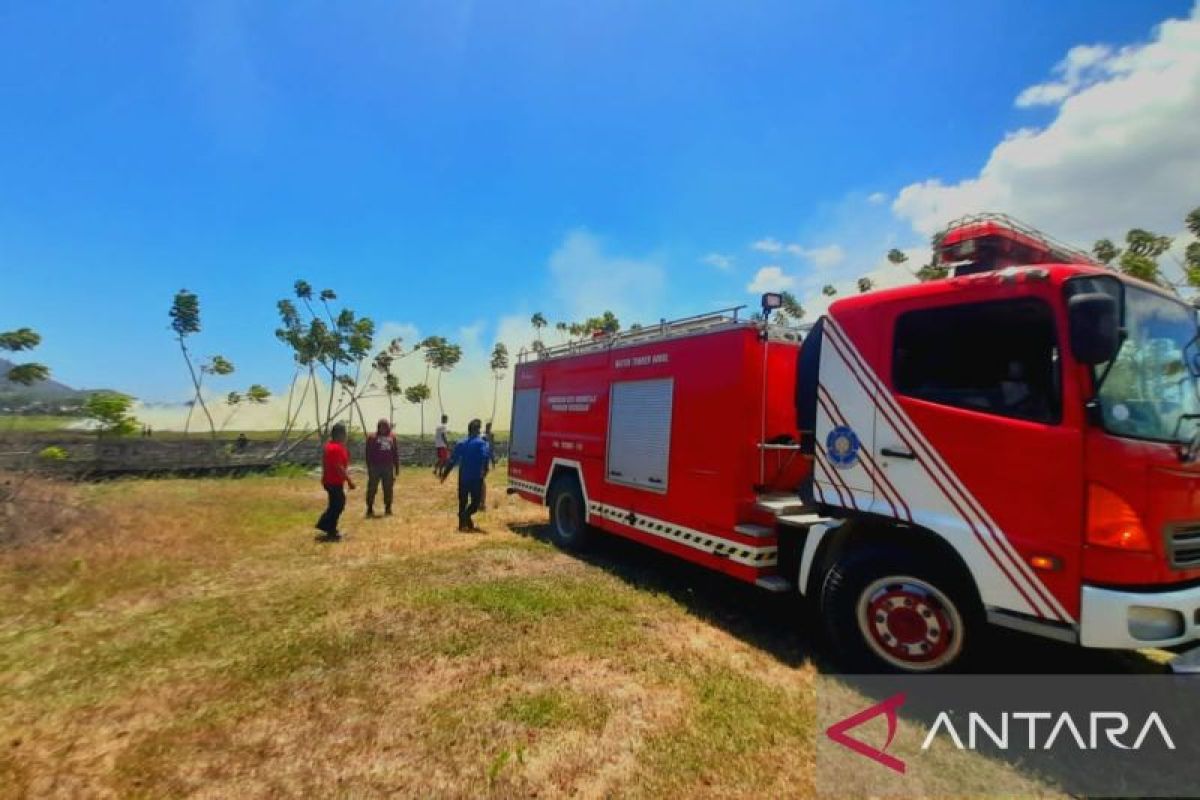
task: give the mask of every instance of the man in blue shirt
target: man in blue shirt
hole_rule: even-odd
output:
[[[459,531],[478,531],[472,520],[472,515],[480,508],[484,477],[491,462],[492,455],[490,445],[480,436],[481,422],[478,418],[469,422],[467,438],[456,445],[449,460],[442,469],[441,478],[443,483],[455,466],[459,467],[458,503]]]

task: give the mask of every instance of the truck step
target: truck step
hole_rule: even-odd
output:
[[[734,531],[742,535],[760,538],[769,537],[775,535],[775,530],[767,526],[750,523],[743,523],[735,526]]]
[[[778,516],[778,523],[796,527],[808,527],[815,524],[832,521],[831,519],[815,513],[801,513],[799,514],[786,514]]]
[[[800,514],[811,510],[803,504],[798,496],[784,493],[779,494],[759,495],[756,504],[758,508],[776,516]]]
[[[787,592],[792,590],[793,586],[791,582],[779,575],[772,575],[761,578],[756,581],[757,586],[771,592],[778,593]]]

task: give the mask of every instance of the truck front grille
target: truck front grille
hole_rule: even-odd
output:
[[[1184,523],[1167,526],[1167,549],[1172,569],[1189,569],[1200,568],[1200,523]]]

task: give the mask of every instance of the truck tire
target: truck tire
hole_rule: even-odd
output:
[[[963,668],[982,635],[983,614],[970,583],[956,573],[914,553],[891,548],[872,546],[851,551],[839,557],[824,577],[820,595],[820,613],[836,656],[854,671],[921,673],[949,671]]]
[[[550,515],[550,531],[552,540],[559,548],[569,551],[580,551],[586,548],[591,538],[591,530],[586,521],[586,510],[585,503],[578,480],[572,475],[562,475],[552,482],[548,500]]]

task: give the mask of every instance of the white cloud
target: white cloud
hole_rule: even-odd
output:
[[[1058,79],[1026,88],[1016,99],[1015,104],[1019,107],[1029,107],[1039,105],[1057,105],[1087,84],[1093,83],[1108,74],[1107,66],[1111,63],[1113,52],[1107,45],[1079,45],[1070,49],[1066,57],[1052,68]]]
[[[781,267],[774,265],[768,265],[759,269],[752,280],[747,286],[747,292],[754,294],[760,294],[766,292],[778,292],[792,288],[794,284],[794,278],[783,273]]]
[[[701,259],[702,262],[722,271],[729,271],[732,267],[735,259],[731,256],[714,252],[708,254]]]
[[[887,201],[888,197],[884,192],[874,192],[867,197],[867,202],[871,205],[882,205]]]
[[[892,204],[893,212],[923,235],[931,234],[959,215],[983,211],[1006,211],[1070,242],[1085,246],[1101,236],[1117,236],[1132,226],[1169,231],[1177,230],[1182,216],[1194,203],[1200,182],[1200,7],[1196,5],[1187,19],[1171,19],[1157,27],[1150,42],[1116,50],[1103,46],[1074,47],[1055,69],[1056,79],[1023,92],[1018,104],[1053,103],[1058,111],[1044,128],[1026,128],[1009,134],[996,145],[978,175],[949,185],[936,178],[904,187]]]
[[[784,244],[773,238],[768,237],[756,241],[751,244],[751,249],[761,252],[773,254],[781,253],[784,249]]]
[[[842,247],[836,244],[812,248],[806,248],[797,244],[789,244],[786,249],[791,254],[806,260],[819,270],[828,270],[840,264],[845,260],[846,254]]]
[[[818,285],[818,281],[806,282],[802,295],[799,299],[806,312],[805,320],[814,320],[826,312],[829,306],[839,298],[859,293],[857,283],[858,277],[865,277],[871,280],[874,289],[883,289],[906,285],[917,282],[913,272],[919,264],[925,263],[929,254],[926,248],[917,247],[902,250],[909,260],[901,265],[894,265],[886,259],[886,255],[878,257],[871,269],[853,276],[841,275]],[[837,294],[832,297],[825,296],[820,290],[826,283],[835,287]]]
[[[381,348],[396,339],[400,340],[405,350],[411,349],[420,339],[419,332],[415,325],[405,322],[384,321],[377,326],[375,341]]]

